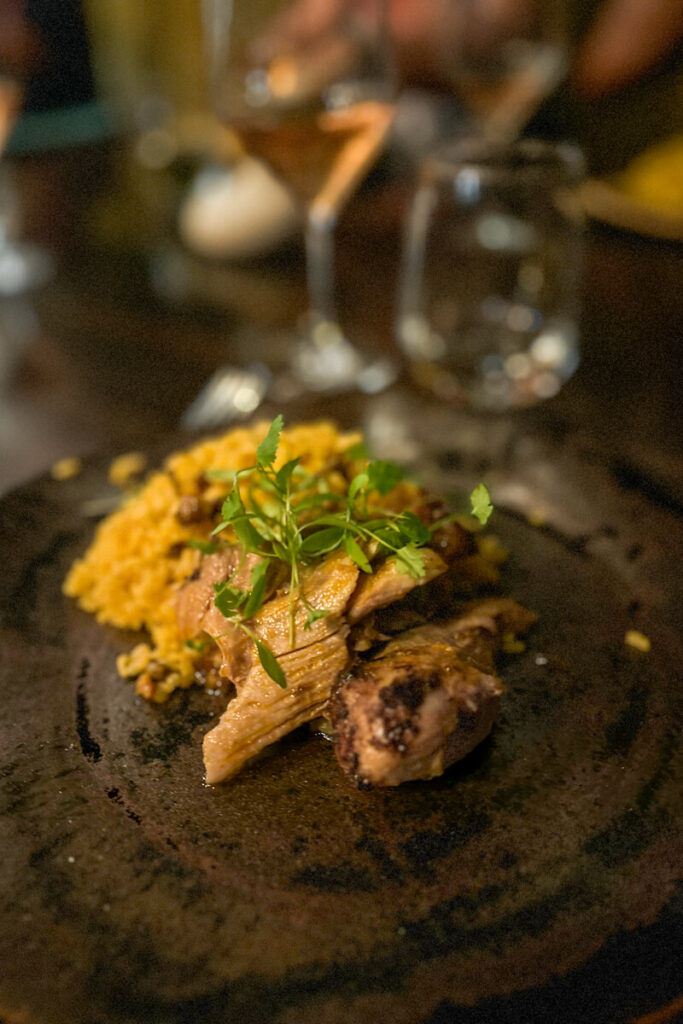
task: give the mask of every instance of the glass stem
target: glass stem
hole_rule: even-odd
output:
[[[361,363],[359,355],[343,333],[337,318],[335,291],[334,259],[336,212],[330,207],[313,202],[308,214],[305,238],[309,310],[305,333],[296,351],[294,362],[295,374],[308,387],[314,390],[326,390],[350,386],[355,382]]]
[[[313,333],[320,324],[338,327],[335,294],[335,231],[337,219],[336,214],[330,210],[320,210],[313,204],[308,211],[305,234],[306,267],[309,309],[309,330]]]

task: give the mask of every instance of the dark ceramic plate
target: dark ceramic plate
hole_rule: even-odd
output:
[[[72,481],[37,480],[0,501],[1,578],[0,769],[0,1019],[25,1024],[216,1024],[226,1022],[429,1024],[616,1023],[661,1009],[661,1021],[675,1017],[680,918],[676,914],[676,699],[680,694],[681,527],[672,509],[602,460],[564,445],[541,449],[519,441],[504,470],[489,474],[499,507],[494,526],[512,552],[504,587],[541,614],[525,652],[501,666],[509,689],[493,737],[441,779],[385,792],[358,792],[342,776],[324,739],[297,734],[226,786],[203,787],[200,739],[219,709],[205,692],[183,692],[162,708],[143,703],[115,675],[114,657],[131,639],[97,624],[60,596],[60,583],[70,562],[87,544],[94,524],[82,516],[82,503],[105,489],[105,464],[94,462]],[[653,649],[646,655],[623,643],[631,627],[649,636]],[[458,454],[441,451],[441,469],[452,474]]]

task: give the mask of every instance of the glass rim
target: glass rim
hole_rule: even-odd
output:
[[[579,181],[586,174],[586,164],[583,152],[579,145],[569,140],[556,141],[531,137],[524,137],[511,143],[499,144],[480,138],[475,139],[469,138],[447,140],[425,158],[422,169],[423,178],[441,180],[449,178],[465,170],[474,171],[492,181],[512,174],[533,175],[548,171],[572,181]]]

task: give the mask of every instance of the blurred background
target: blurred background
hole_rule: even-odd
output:
[[[15,154],[97,138],[107,132],[132,138],[164,126],[176,131],[175,145],[158,135],[158,153],[137,149],[144,162],[161,163],[180,153],[197,153],[204,145],[210,154],[218,143],[211,132],[212,116],[202,36],[200,0],[170,0],[162,6],[149,0],[63,0],[58,4],[45,0],[1,0],[0,18],[10,21],[12,10],[22,11],[37,35],[33,47],[27,46],[24,57],[28,81],[24,112],[10,142],[10,152]],[[677,46],[674,25],[681,21],[680,11],[662,31],[670,37],[671,46],[662,46],[643,74],[631,74],[626,66],[620,88],[605,86],[598,75],[584,75],[581,84],[571,74],[561,81],[526,130],[531,134],[575,137],[586,150],[590,170],[600,174],[623,168],[637,153],[683,129],[683,79],[680,42]],[[428,30],[430,4],[438,12],[440,1],[392,0],[399,79],[404,92],[423,90],[436,96],[449,93],[448,72],[441,57],[426,53],[420,23]],[[581,47],[598,15],[610,6],[608,0],[560,0],[567,29],[572,65],[579,53],[582,63],[609,69],[610,55],[604,49],[581,55]],[[649,6],[641,0],[622,1],[621,9]],[[669,0],[671,13],[682,7],[678,0]],[[615,50],[625,44],[614,38]],[[628,32],[628,17],[620,19]]]
[[[198,0],[59,0],[0,0],[0,58],[22,81],[26,95],[3,162],[13,181],[13,206],[0,204],[0,218],[12,231],[45,247],[54,259],[54,278],[45,287],[0,300],[0,490],[75,452],[142,444],[145,437],[175,430],[181,413],[213,370],[226,360],[245,363],[254,356],[238,327],[247,323],[273,329],[300,314],[304,301],[302,226],[293,210],[278,207],[276,229],[247,256],[234,257],[225,216],[231,203],[221,171],[240,153],[237,140],[212,112]],[[633,336],[634,354],[621,364],[623,394],[633,393],[633,406],[609,415],[634,423],[641,324],[648,319],[666,354],[645,372],[664,377],[681,311],[674,305],[677,244],[683,210],[680,137],[683,132],[682,4],[669,0],[660,29],[665,41],[616,85],[599,80],[610,68],[604,44],[623,45],[612,25],[587,56],[583,45],[610,0],[567,0],[560,4],[569,35],[569,70],[525,127],[526,134],[577,141],[584,151],[590,179],[617,184],[617,209],[595,210],[587,264],[593,292],[586,305],[584,331],[603,336],[603,353],[612,344],[610,322]],[[391,348],[402,220],[422,155],[441,139],[458,131],[460,113],[448,77],[421,36],[420,17],[445,1],[394,0],[390,18],[401,90],[391,142],[339,219],[339,288],[345,316],[362,324],[370,346]],[[590,350],[584,351],[580,385],[570,385],[552,412],[579,423],[588,400],[600,421],[600,394],[616,378]],[[628,219],[631,187],[645,191],[656,208],[650,230],[632,232]],[[643,289],[662,290],[657,302],[625,319],[624,301]],[[673,397],[657,412],[664,440],[648,458],[667,460]],[[634,187],[624,173],[646,155]],[[671,148],[665,160],[646,160],[662,143]],[[620,0],[630,18],[640,0]]]

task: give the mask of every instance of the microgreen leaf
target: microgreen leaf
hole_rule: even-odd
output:
[[[400,516],[398,523],[401,534],[420,546],[428,543],[431,538],[431,533],[429,529],[416,514],[411,511],[407,511]]]
[[[303,557],[316,557],[330,552],[340,545],[344,534],[343,526],[334,525],[317,530],[307,535],[303,541],[300,550]]]
[[[390,524],[386,526],[376,528],[372,530],[372,535],[380,544],[385,550],[393,551],[399,548],[403,545],[403,541],[395,525]]]
[[[231,523],[238,540],[245,552],[250,553],[261,553],[261,547],[264,539],[250,521],[246,516],[240,519],[236,519]]]
[[[250,510],[249,517],[258,527],[258,531],[263,538],[269,541],[279,538],[279,530],[274,529],[278,524],[272,521],[277,518],[280,507],[280,503],[267,503],[261,504],[253,493],[250,490],[249,499]],[[270,513],[275,512],[275,517]]]
[[[242,611],[244,618],[249,618],[256,614],[263,604],[263,600],[265,595],[268,569],[268,561],[264,560],[259,562],[253,567],[250,578],[251,591],[250,591]]]
[[[359,492],[368,486],[369,481],[369,477],[367,473],[363,472],[356,475],[351,482],[348,489],[348,496],[350,501],[354,500]]]
[[[257,449],[257,465],[262,469],[267,468],[272,466],[275,460],[281,432],[283,427],[283,419],[282,415],[277,415],[271,424],[266,436]]]
[[[207,640],[200,638],[198,639],[187,639],[185,642],[185,646],[190,649],[196,652],[200,653],[204,651],[207,646]]]
[[[214,592],[215,590],[214,602],[219,611],[227,618],[233,617],[248,598],[248,592],[235,587],[226,582],[222,583],[214,583]]]
[[[187,541],[187,545],[191,548],[198,550],[205,555],[213,554],[217,549],[218,545],[215,543],[192,538]]]
[[[321,609],[311,608],[305,621],[304,626],[304,630],[309,630],[315,622],[329,614],[327,610]]]
[[[257,651],[259,660],[266,673],[277,685],[284,689],[287,686],[285,674],[271,649],[266,644],[254,637],[254,641]]]
[[[306,524],[306,527],[313,526],[337,526],[343,529],[348,525],[346,517],[344,515],[335,513],[326,513],[316,518],[313,524]]]
[[[206,471],[205,475],[207,479],[216,482],[233,483],[236,475],[235,470],[219,468]]]
[[[346,534],[344,538],[344,547],[346,552],[355,564],[363,571],[367,573],[372,573],[372,568],[364,552],[356,540],[350,534]]]
[[[403,478],[403,470],[398,466],[393,463],[382,460],[376,460],[369,463],[367,470],[369,480],[368,487],[369,491],[375,490],[382,496],[388,494]]]
[[[493,510],[493,507],[488,490],[484,484],[480,483],[472,492],[470,496],[472,514],[483,526],[487,522]]]
[[[291,554],[288,548],[284,545],[276,541],[272,541],[271,544],[275,557],[286,564],[291,564]]]
[[[301,459],[297,457],[285,463],[276,474],[275,481],[276,488],[282,493],[285,493],[290,483],[293,474]]]
[[[223,522],[230,523],[235,517],[245,515],[245,510],[240,493],[236,481],[232,490],[223,502],[221,509],[221,515]]]
[[[406,545],[396,552],[395,558],[397,567],[402,571],[410,575],[415,578],[418,578],[424,574],[424,561],[421,551],[412,543]]]

